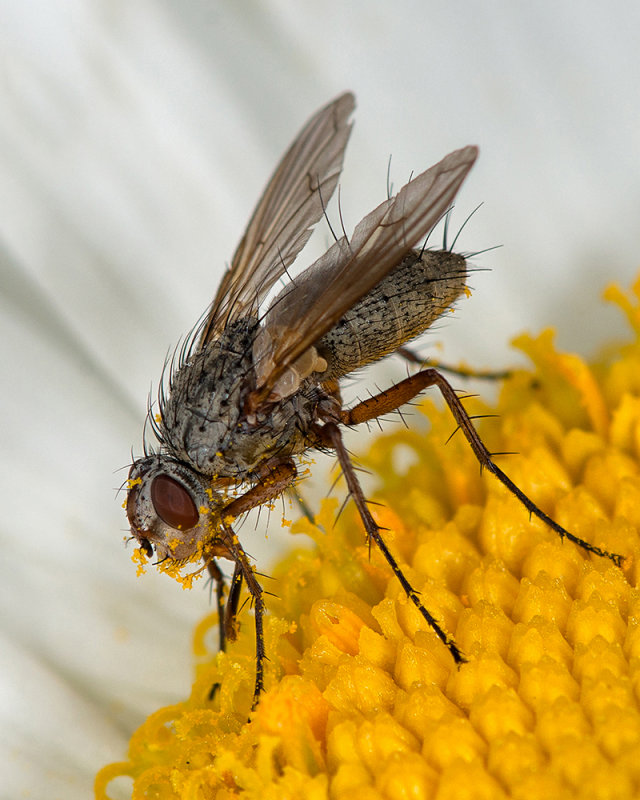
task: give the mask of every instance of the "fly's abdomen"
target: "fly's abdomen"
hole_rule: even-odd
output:
[[[328,362],[328,369],[322,376],[322,380],[335,380],[356,369],[384,357],[423,332],[450,307],[465,289],[467,273],[465,260],[462,256],[446,251],[411,251],[394,271],[390,273],[339,320],[337,324],[316,343],[317,350]]]

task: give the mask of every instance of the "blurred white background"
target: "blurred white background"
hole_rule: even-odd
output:
[[[122,541],[127,528],[116,490],[125,478],[131,447],[139,454],[147,393],[157,383],[164,355],[206,308],[270,171],[308,115],[346,88],[356,92],[358,106],[341,185],[342,208],[348,231],[385,196],[388,157],[395,187],[457,147],[478,143],[482,155],[459,196],[451,230],[480,202],[484,202],[461,236],[461,251],[503,245],[476,260],[492,270],[473,276],[474,295],[430,337],[445,344],[441,356],[481,366],[503,366],[519,360],[507,343],[515,333],[555,325],[560,346],[588,355],[625,328],[618,315],[599,301],[600,290],[613,279],[628,285],[638,269],[640,198],[640,9],[630,2],[447,2],[238,2],[209,0],[5,0],[0,6],[0,306],[2,382],[0,413],[1,570],[0,579],[0,763],[4,764],[1,798],[87,798],[96,768],[124,756],[129,734],[148,713],[185,695],[190,684],[189,646],[193,623],[208,607],[208,594],[199,587],[189,592],[152,571],[138,580]],[[268,530],[243,530],[244,543],[263,565],[276,548],[279,513]],[[330,240],[327,227],[320,224],[314,253]]]

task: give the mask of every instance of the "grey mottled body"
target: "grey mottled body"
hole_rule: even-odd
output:
[[[271,462],[297,455],[319,444],[315,426],[320,423],[318,405],[332,382],[355,370],[380,359],[423,332],[452,305],[465,288],[466,264],[462,256],[445,251],[412,251],[375,287],[340,318],[333,328],[314,344],[319,355],[325,359],[327,368],[304,379],[294,394],[267,404],[257,412],[245,412],[248,396],[256,389],[252,347],[259,324],[254,317],[243,318],[230,325],[220,337],[189,357],[172,378],[169,397],[162,409],[160,428],[162,441],[173,456],[208,478],[250,479]],[[286,288],[273,302],[286,302]]]
[[[172,378],[170,395],[161,413],[160,435],[168,450],[203,476],[246,480],[275,456],[286,457],[312,446],[309,428],[314,416],[317,388],[305,386],[305,390],[251,414],[244,411],[249,394],[255,389],[255,372],[253,363],[252,346],[259,324],[255,317],[246,317],[230,325],[221,336],[188,358]]]
[[[455,301],[465,289],[467,273],[464,256],[445,251],[413,250],[376,287],[345,313],[335,326],[317,342],[318,351],[328,361],[328,369],[322,380],[336,380],[359,368],[383,358],[428,329]]]

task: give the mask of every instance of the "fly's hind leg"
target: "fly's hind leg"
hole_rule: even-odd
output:
[[[440,390],[460,429],[470,445],[480,465],[490,471],[524,506],[529,513],[537,517],[558,534],[561,538],[565,537],[585,550],[613,561],[617,566],[621,566],[624,557],[596,546],[580,538],[566,530],[545,513],[494,463],[490,454],[474,427],[470,418],[450,383],[435,369],[430,368],[421,371],[379,394],[360,403],[351,409],[340,411],[340,421],[346,425],[353,425],[373,419],[396,409],[413,398],[427,387],[435,386]]]
[[[429,365],[429,368],[443,371],[466,379],[503,380],[511,376],[511,370],[479,370],[463,367],[454,367],[446,365],[434,359],[426,359],[421,357],[410,348],[403,346],[394,351],[408,362],[423,368]]]

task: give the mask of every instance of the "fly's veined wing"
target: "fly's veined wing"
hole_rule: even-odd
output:
[[[274,283],[284,274],[306,243],[335,189],[341,172],[344,153],[352,125],[347,122],[355,106],[354,94],[345,93],[316,113],[298,135],[276,169],[255,209],[245,233],[223,278],[203,326],[199,347],[220,333],[228,323],[249,313],[256,313],[258,306]]]
[[[430,230],[450,206],[462,183],[477,158],[478,150],[472,145],[449,154],[441,161],[406,184],[398,194],[381,204],[358,224],[350,240],[343,236],[325,254],[294,280],[276,299],[265,315],[264,328],[269,337],[268,357],[263,360],[264,367],[256,363],[258,382],[253,401],[264,399],[284,371],[339,320],[341,316],[385,277]]]

